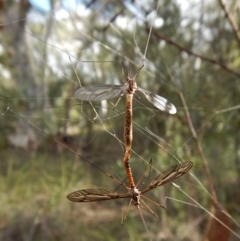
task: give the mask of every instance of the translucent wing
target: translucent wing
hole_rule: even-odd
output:
[[[161,174],[151,182],[148,188],[141,192],[142,193],[144,193],[159,186],[163,185],[176,179],[180,177],[185,174],[192,168],[193,164],[191,161],[187,161],[178,165],[176,165],[172,167],[163,173]]]
[[[74,94],[74,97],[80,100],[87,101],[98,101],[105,100],[116,97],[117,96],[121,94],[121,92],[125,91],[125,85],[97,85],[93,86],[81,87],[76,90]]]
[[[149,102],[151,102],[154,106],[163,111],[165,111],[171,114],[175,114],[177,111],[174,105],[164,98],[158,95],[152,93],[143,89],[138,87],[138,90],[142,92],[145,96]]]
[[[103,189],[82,189],[84,190],[79,190],[71,193],[67,195],[67,197],[70,201],[75,202],[87,202],[102,201],[114,199],[127,198],[131,198],[131,193],[125,193],[121,194],[111,190]]]

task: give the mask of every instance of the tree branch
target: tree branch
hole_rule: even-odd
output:
[[[239,45],[240,45],[240,32],[236,23],[235,23],[231,14],[228,10],[224,2],[222,1],[224,0],[219,0],[219,2],[222,8],[225,13],[225,15],[233,29],[235,35]]]
[[[240,73],[239,73],[234,70],[230,68],[226,65],[214,59],[209,58],[202,55],[194,52],[180,45],[172,40],[167,38],[159,33],[155,31],[152,31],[153,35],[158,39],[162,39],[166,41],[168,43],[176,47],[181,51],[183,51],[189,54],[190,55],[197,57],[203,60],[214,64],[227,71],[228,72],[232,73],[238,77],[240,77]],[[147,29],[149,32],[149,28],[147,25]]]

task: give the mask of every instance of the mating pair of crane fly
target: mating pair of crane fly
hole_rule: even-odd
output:
[[[193,163],[189,161],[176,165],[164,172],[154,179],[146,189],[141,191],[137,189],[133,182],[129,181],[131,187],[127,193],[119,193],[115,191],[106,189],[84,189],[80,190],[70,193],[67,197],[70,201],[77,202],[86,202],[103,201],[107,200],[129,198],[134,201],[134,203],[139,210],[140,206],[140,195],[141,195],[159,186],[161,186],[178,178],[188,172],[192,167]],[[136,74],[134,77],[128,77],[127,82],[121,85],[99,85],[83,87],[78,88],[74,93],[74,97],[80,100],[87,101],[100,101],[105,100],[116,97],[120,95],[127,94],[125,95],[130,96],[129,101],[132,102],[132,97],[135,91],[139,91],[143,93],[147,99],[151,103],[160,110],[172,114],[176,114],[176,109],[174,105],[164,98],[138,87],[135,81]],[[131,141],[127,147],[126,139],[130,138],[129,136],[125,136],[125,151],[127,148],[130,152],[131,146]],[[130,116],[131,121],[130,122],[130,132],[132,132],[132,116]],[[125,122],[124,133],[127,128],[126,120],[125,118]],[[129,160],[131,154],[125,159]],[[132,108],[128,111],[132,113]],[[128,106],[128,103],[125,104]],[[141,66],[139,70],[142,68]],[[126,111],[127,113],[127,106]]]
[[[80,100],[87,101],[100,101],[105,100],[116,97],[120,95],[126,94],[126,108],[124,124],[124,137],[125,149],[123,161],[130,187],[134,189],[135,185],[129,163],[129,160],[131,155],[132,141],[133,137],[132,132],[133,115],[132,104],[133,96],[136,91],[139,91],[143,93],[149,102],[151,102],[154,106],[163,111],[165,111],[171,114],[176,114],[176,109],[174,105],[164,98],[158,95],[152,93],[141,88],[137,86],[135,79],[138,72],[142,69],[143,65],[138,69],[138,71],[133,77],[129,76],[126,82],[121,85],[100,85],[84,87],[81,87],[76,90],[74,94],[74,97]]]

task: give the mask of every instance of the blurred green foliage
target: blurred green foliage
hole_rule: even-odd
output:
[[[0,240],[150,240],[138,212],[132,206],[125,223],[121,226],[122,207],[127,210],[127,202],[118,201],[83,204],[71,203],[64,197],[72,191],[84,188],[104,188],[116,190],[118,184],[103,173],[82,160],[69,150],[67,146],[86,159],[120,180],[125,179],[125,171],[122,165],[123,149],[122,139],[125,102],[123,95],[116,108],[112,108],[119,98],[111,99],[106,103],[93,102],[96,113],[90,103],[82,103],[73,99],[73,92],[79,85],[110,84],[118,84],[125,80],[129,72],[136,73],[147,44],[149,30],[146,26],[154,22],[151,17],[157,6],[155,1],[134,2],[120,1],[105,2],[101,1],[83,2],[87,8],[79,12],[72,9],[59,9],[54,6],[48,15],[41,15],[38,9],[30,9],[14,1],[6,9],[1,30],[0,75],[0,108],[2,115],[0,119],[0,207]],[[141,93],[137,93],[134,98],[134,131],[133,152],[131,162],[135,180],[139,180],[149,160],[153,158],[153,167],[150,172],[146,172],[140,186],[145,187],[152,177],[180,161],[190,160],[194,163],[193,172],[199,183],[188,174],[177,182],[192,200],[170,184],[152,191],[146,196],[163,205],[166,201],[167,211],[148,203],[159,217],[157,220],[144,210],[144,218],[153,240],[201,240],[206,227],[208,214],[199,208],[176,201],[178,200],[193,204],[193,200],[210,210],[209,184],[194,140],[190,131],[179,92],[183,94],[190,113],[191,120],[196,131],[207,161],[217,196],[221,204],[235,220],[239,222],[240,148],[239,81],[240,65],[239,42],[217,2],[201,2],[189,1],[187,10],[177,1],[162,1],[155,17],[162,25],[153,26],[153,32],[150,38],[144,68],[137,74],[137,84],[141,87],[166,98],[177,107],[178,111],[174,116],[158,111],[150,105]],[[239,7],[236,1],[229,1],[228,6],[236,22],[240,22],[238,13]],[[231,72],[218,65],[186,53],[192,51],[229,67]],[[154,32],[159,33],[174,44],[158,39]],[[231,230],[236,231],[240,227],[232,225]],[[183,46],[186,51],[179,51],[178,45]],[[177,200],[164,200],[166,196]],[[122,186],[118,191],[126,191]],[[62,142],[65,146],[60,145],[56,140]],[[234,235],[232,240],[239,238]],[[14,21],[13,16],[19,16]]]

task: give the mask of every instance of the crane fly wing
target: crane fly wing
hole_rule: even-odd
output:
[[[104,189],[83,189],[71,193],[67,195],[67,197],[70,201],[75,202],[87,202],[102,201],[114,199],[127,198],[131,198],[131,194],[129,193],[123,193],[123,194],[115,192],[115,191]]]
[[[175,106],[167,100],[164,98],[158,95],[154,94],[151,92],[150,92],[138,87],[138,90],[142,92],[145,96],[149,102],[150,102],[161,111],[165,111],[171,114],[175,114],[177,111]]]
[[[185,174],[192,168],[193,164],[191,161],[186,161],[188,162],[184,162],[178,165],[176,165],[170,168],[166,171],[161,174],[153,180],[150,184],[148,188],[141,192],[142,193],[144,193],[159,186],[163,185],[176,179],[180,177]]]
[[[78,88],[74,93],[74,97],[80,100],[87,101],[100,101],[105,100],[116,97],[117,96],[122,92],[125,90],[125,85],[94,85],[96,86],[92,86],[82,87]]]

